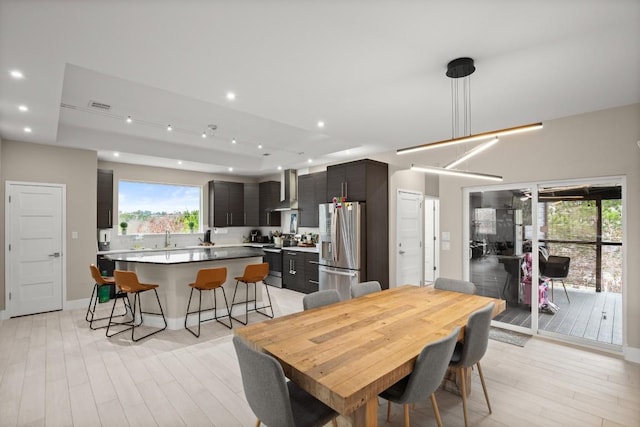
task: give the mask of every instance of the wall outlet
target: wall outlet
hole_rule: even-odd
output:
[[[214,234],[228,234],[228,229],[226,228],[214,228],[213,230]]]
[[[442,237],[441,238],[442,241],[450,241],[450,232],[444,231],[441,234]]]
[[[71,235],[72,239],[78,239],[78,232],[76,231],[72,231]]]

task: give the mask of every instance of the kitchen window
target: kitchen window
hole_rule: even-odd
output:
[[[164,184],[145,182],[120,180],[118,188],[118,212],[119,234],[161,234],[167,231],[174,233],[184,233],[197,232],[201,230],[202,186],[170,184]],[[126,222],[126,228],[121,226]]]

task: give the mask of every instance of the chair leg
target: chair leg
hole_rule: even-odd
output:
[[[465,427],[469,426],[468,425],[467,405],[466,384],[465,376],[464,367],[459,367],[458,370],[458,374],[460,379],[462,399],[463,403],[463,411],[464,415]]]
[[[404,405],[403,403],[404,415],[404,427],[410,427],[409,410],[409,405],[405,403]]]
[[[191,290],[187,308],[187,311],[185,317],[185,321],[184,325],[186,329],[196,337],[200,337],[200,324],[201,302],[201,292],[198,288],[199,293],[199,297],[198,318],[198,324],[197,333],[193,332],[187,325],[188,316],[191,314],[195,314],[195,312],[189,312],[190,305],[193,293],[195,289],[196,288],[191,288]]]
[[[570,299],[568,293],[563,279],[561,279],[561,280],[565,294],[569,303],[570,303]]]
[[[484,378],[482,370],[479,361],[477,364],[478,370],[485,397],[488,407],[490,415],[492,412],[487,389]]]
[[[99,284],[95,283],[93,289],[89,303],[86,314],[85,319],[88,322],[92,321],[94,313],[98,295],[97,296],[98,290],[98,285]],[[89,319],[89,315],[91,312],[91,320]],[[94,295],[96,299],[94,303]],[[93,302],[93,309],[91,308],[92,304]]]
[[[390,421],[391,407],[391,401],[388,401],[387,410],[387,421]]]
[[[260,421],[258,418],[255,425],[255,427],[260,427],[261,422]]]
[[[268,289],[268,285],[263,281],[268,300],[268,305],[262,305],[264,306],[258,308],[257,305],[257,283],[254,283],[254,292],[256,300],[256,309],[255,311],[267,317],[272,318],[274,317],[274,313]],[[267,309],[265,308],[270,308],[271,311],[271,315],[267,314],[266,312],[262,312],[258,310]]]
[[[332,426],[334,427],[338,427],[338,425],[336,420],[335,417],[332,421]]]
[[[132,341],[136,342],[155,334],[162,331],[166,329],[168,325],[159,299],[159,296],[156,289],[153,289],[157,300],[160,311],[160,313],[147,312],[143,312],[141,308],[141,304],[139,294],[139,292],[135,294],[134,303],[135,306],[135,301],[137,298],[139,311],[141,319],[139,326],[142,324],[142,313],[149,314],[161,315],[164,322],[164,327],[142,336],[134,339],[134,335],[135,325],[132,329]]]
[[[436,419],[438,426],[438,427],[442,427],[442,422],[439,410],[436,399],[435,393],[432,393],[430,397],[433,409]]]
[[[226,293],[224,287],[222,287],[214,289],[213,295],[214,301],[214,312],[215,320],[220,323],[229,328],[230,330],[233,327],[231,318],[230,313],[231,315],[226,295]],[[220,319],[217,315],[217,310],[216,293],[217,289],[221,289],[223,294],[223,297],[225,302],[225,306],[227,311],[227,315],[226,316],[222,316],[221,318],[228,317],[229,319],[229,323],[228,325],[222,321]]]
[[[248,283],[244,282],[237,281],[233,296],[232,301],[230,316],[233,319],[243,324],[243,325],[247,325],[248,321],[248,287],[249,287]],[[238,288],[239,283],[241,283],[245,284],[246,288],[245,297],[245,321],[240,320],[239,318],[233,317],[231,313],[232,313],[233,308],[236,304],[235,302],[235,298]]]
[[[551,287],[552,289],[551,293],[552,295],[551,300],[554,301],[554,280],[552,279],[550,279],[551,283]]]

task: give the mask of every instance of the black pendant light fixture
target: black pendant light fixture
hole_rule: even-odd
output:
[[[444,140],[398,149],[396,154],[400,155],[464,143],[479,141],[484,141],[483,143],[465,153],[457,159],[447,164],[444,168],[428,166],[422,167],[412,165],[412,170],[418,170],[429,173],[434,173],[500,180],[503,178],[495,175],[480,174],[457,170],[452,168],[496,144],[501,136],[530,131],[542,128],[542,123],[536,123],[475,134],[470,134],[471,111],[470,100],[470,76],[476,70],[473,58],[463,57],[450,61],[447,66],[446,76],[452,79],[451,83],[452,105],[452,138]],[[462,97],[462,115],[460,109],[460,97]],[[447,173],[443,171],[448,171],[456,173]]]

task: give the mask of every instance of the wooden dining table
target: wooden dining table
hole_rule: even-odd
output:
[[[464,327],[470,314],[491,302],[495,303],[493,317],[505,310],[505,300],[409,285],[405,285],[322,307],[269,320],[236,329],[235,333],[255,349],[272,355],[280,362],[288,378],[342,415],[350,417],[354,426],[377,426],[378,394],[412,372],[418,353],[428,344],[448,335],[457,326],[461,327],[459,341],[464,338]]]

